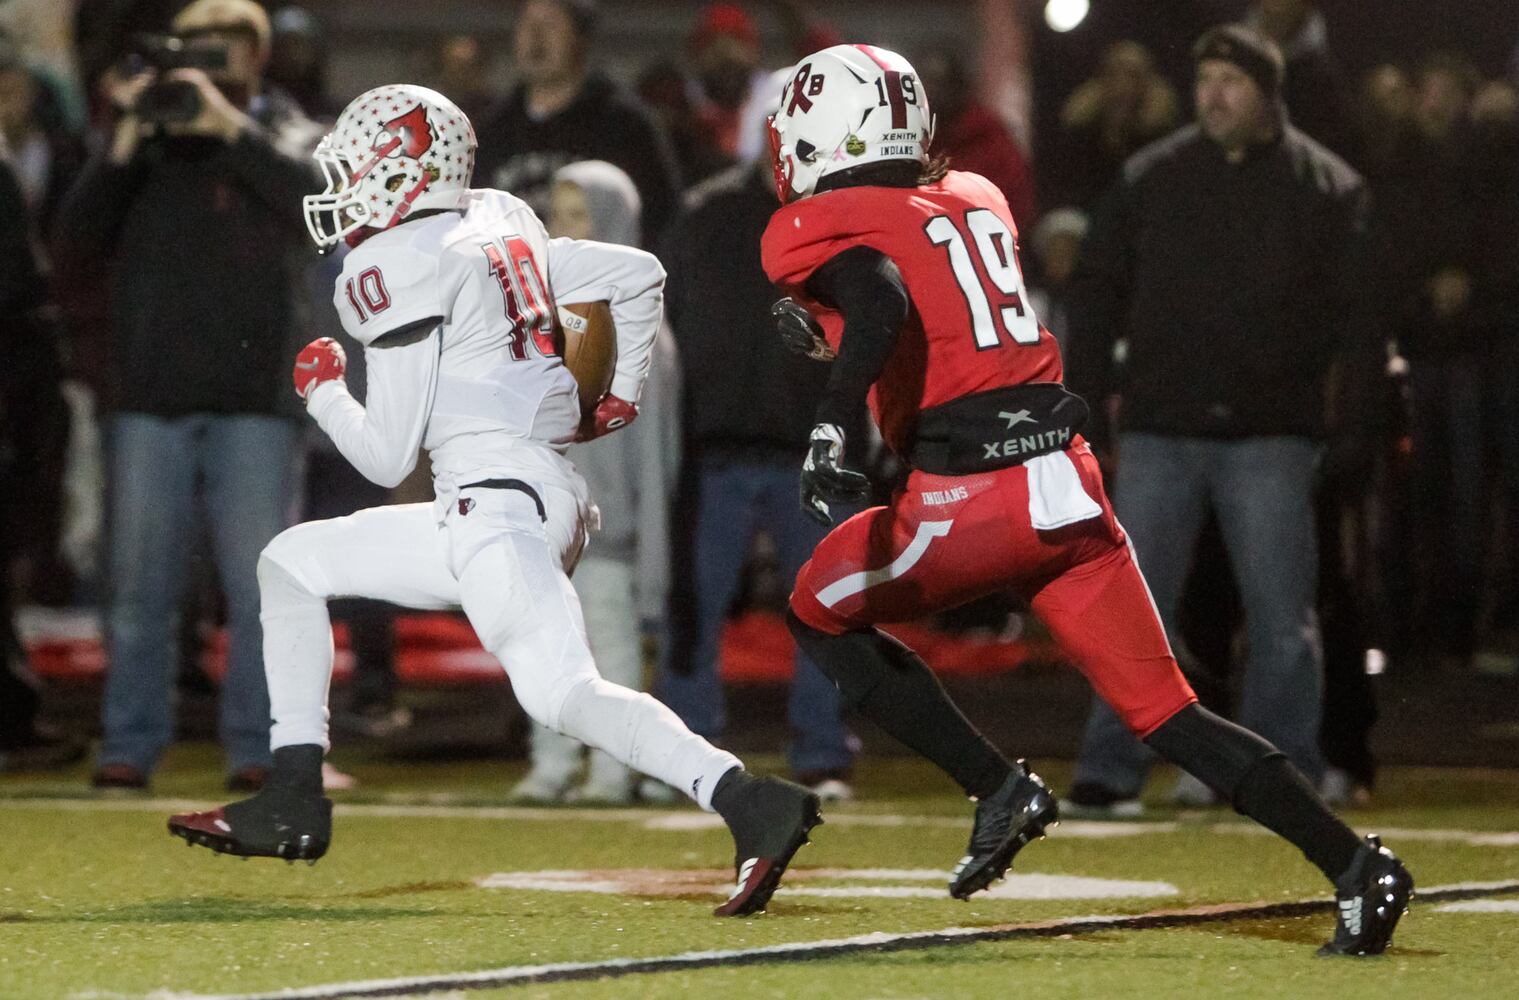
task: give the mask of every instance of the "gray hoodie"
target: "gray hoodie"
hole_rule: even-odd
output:
[[[642,621],[655,621],[662,616],[669,583],[670,561],[668,500],[679,469],[680,443],[677,355],[672,333],[662,324],[655,346],[651,369],[639,402],[639,416],[628,428],[594,441],[571,446],[569,456],[590,485],[591,495],[600,510],[600,530],[593,535],[586,557],[612,559],[631,564],[635,572],[636,601]],[[593,223],[592,239],[637,247],[641,239],[637,190],[623,171],[605,160],[571,163],[555,173],[554,181],[574,184],[584,193]]]

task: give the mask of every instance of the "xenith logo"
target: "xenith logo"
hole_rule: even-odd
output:
[[[1069,443],[1074,431],[1068,427],[999,441],[983,443],[983,459],[1012,458],[1033,453],[1041,453],[1050,451]]]

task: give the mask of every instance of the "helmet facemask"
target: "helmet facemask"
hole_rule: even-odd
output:
[[[475,137],[467,118],[441,94],[419,87],[403,85],[378,88],[359,97],[343,112],[331,133],[321,141],[313,156],[321,168],[326,182],[324,192],[302,199],[308,231],[321,252],[328,252],[341,240],[351,243],[399,224],[417,209],[458,209],[467,200],[474,159]]]

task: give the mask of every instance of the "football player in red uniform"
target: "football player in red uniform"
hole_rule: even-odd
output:
[[[941,767],[978,803],[970,844],[949,885],[950,895],[965,899],[1003,875],[1019,849],[1056,820],[1057,800],[1022,761],[1010,762],[968,723],[920,658],[875,625],[920,617],[994,592],[1013,590],[1025,598],[1097,690],[1153,750],[1198,777],[1237,809],[1294,843],[1335,884],[1340,916],[1326,954],[1373,954],[1384,950],[1413,890],[1408,871],[1374,836],[1361,840],[1327,808],[1301,773],[1270,743],[1202,708],[1179,670],[1131,548],[1107,500],[1097,462],[1079,434],[1087,406],[1063,388],[1059,347],[1030,310],[1017,255],[1016,228],[1003,197],[987,180],[929,159],[932,120],[921,82],[901,55],[870,46],[841,44],[801,60],[785,84],[771,130],[780,207],[763,238],[763,262],[772,280],[789,294],[774,310],[783,336],[805,352],[833,363],[801,475],[803,509],[830,524],[829,503],[863,498],[869,482],[841,464],[847,418],[867,401],[887,444],[912,471],[888,505],[861,512],[827,535],[798,577],[787,620],[799,644],[839,686],[848,704]]]

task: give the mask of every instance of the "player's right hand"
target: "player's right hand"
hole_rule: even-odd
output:
[[[815,426],[811,433],[809,451],[803,466],[800,483],[801,505],[804,512],[821,526],[828,527],[834,524],[828,504],[862,501],[870,492],[870,482],[864,474],[842,467],[844,434],[838,425],[823,423]]]
[[[303,400],[308,401],[316,386],[323,382],[343,379],[346,367],[346,354],[341,344],[331,338],[320,338],[309,343],[298,355],[294,363],[293,378],[296,391]]]
[[[836,355],[834,350],[828,343],[822,330],[807,309],[788,296],[775,302],[771,308],[771,315],[775,320],[782,339],[788,348],[814,360],[833,361]]]

